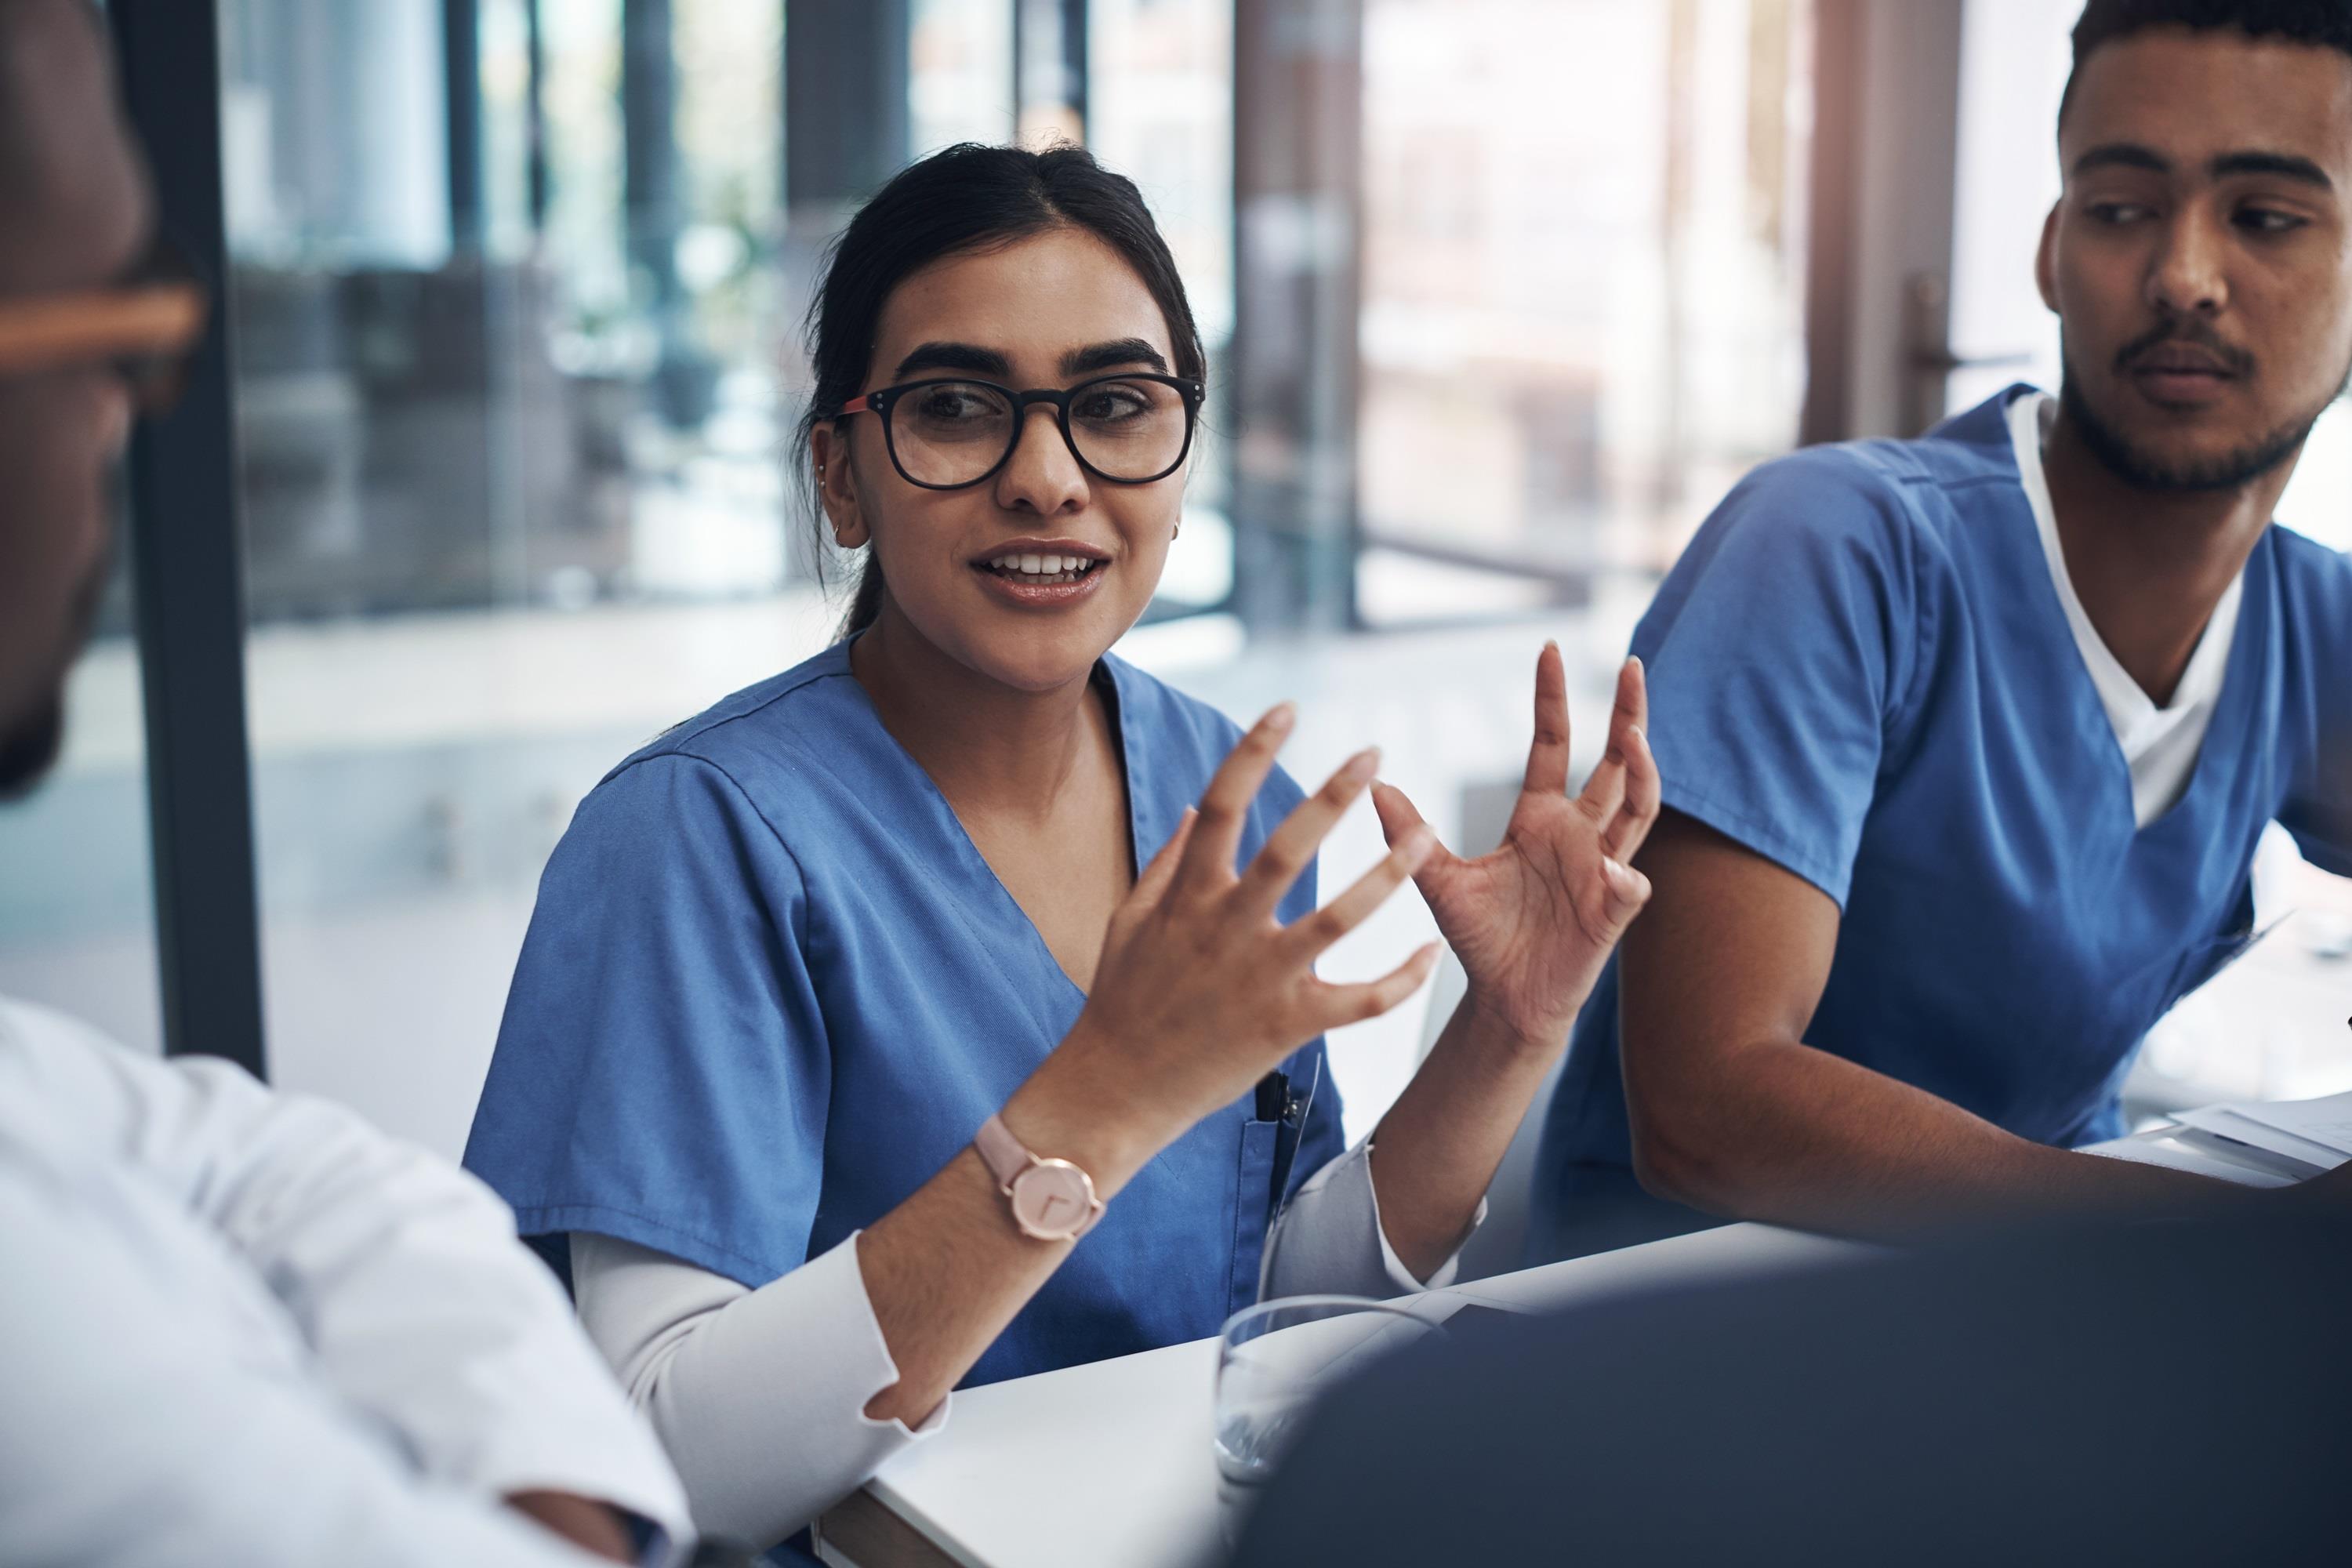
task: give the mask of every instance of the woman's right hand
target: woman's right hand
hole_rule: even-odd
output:
[[[1273,831],[1245,871],[1234,870],[1244,824],[1296,717],[1286,703],[1261,718],[1222,764],[1198,805],[1145,870],[1111,921],[1089,1000],[1076,1025],[1037,1077],[1080,1087],[1096,1117],[1115,1117],[1145,1159],[1215,1110],[1237,1099],[1305,1042],[1331,1028],[1383,1015],[1418,989],[1433,968],[1439,944],[1428,943],[1395,970],[1376,981],[1335,985],[1314,974],[1316,959],[1409,879],[1435,846],[1425,826],[1401,839],[1381,862],[1328,905],[1286,927],[1276,921],[1276,908],[1312,860],[1327,833],[1375,777],[1378,754],[1368,751],[1351,759]]]

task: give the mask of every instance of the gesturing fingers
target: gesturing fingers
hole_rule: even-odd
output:
[[[1628,754],[1629,737],[1637,734],[1646,715],[1646,700],[1639,661],[1630,658],[1620,669],[1610,726],[1608,747],[1601,763],[1596,767],[1580,798],[1580,805],[1607,834],[1628,796],[1631,761]]]
[[[1377,750],[1367,750],[1348,760],[1319,790],[1301,802],[1270,835],[1243,877],[1244,903],[1268,916],[1300,876],[1328,834],[1371,780],[1380,761]]]
[[[1563,658],[1556,642],[1548,642],[1538,658],[1534,700],[1534,731],[1522,787],[1527,793],[1563,795],[1568,790],[1570,734]]]
[[[1200,801],[1198,820],[1175,874],[1176,889],[1202,894],[1226,887],[1233,879],[1242,830],[1249,809],[1274,766],[1276,754],[1296,723],[1296,710],[1286,701],[1265,713],[1244,735],[1216,771]]]
[[[1624,743],[1626,788],[1623,805],[1602,836],[1604,852],[1618,862],[1630,862],[1658,819],[1661,806],[1661,776],[1643,728],[1632,728]]]
[[[1319,953],[1362,922],[1423,864],[1438,847],[1434,832],[1423,825],[1412,829],[1384,858],[1328,904],[1295,922],[1288,933],[1309,955]]]
[[[1161,899],[1173,880],[1198,817],[1196,809],[1186,807],[1174,832],[1142,870],[1127,900],[1129,908],[1139,910],[1155,906]]]
[[[1595,818],[1601,826],[1604,852],[1621,861],[1628,860],[1639,847],[1657,816],[1660,804],[1660,778],[1646,736],[1648,715],[1645,670],[1638,658],[1629,658],[1620,671],[1612,723],[1608,763],[1614,767],[1616,795],[1605,814],[1596,812]]]
[[[1652,890],[1648,879],[1641,872],[1614,860],[1603,861],[1604,916],[1612,931],[1621,933],[1646,904]]]
[[[1381,826],[1385,841],[1393,847],[1412,829],[1423,825],[1423,818],[1406,795],[1394,785],[1385,783],[1374,784],[1372,794],[1374,806]]]
[[[1319,993],[1316,1012],[1321,1019],[1320,1029],[1328,1029],[1378,1017],[1402,1004],[1426,982],[1438,959],[1441,945],[1433,942],[1417,950],[1404,963],[1380,979],[1368,983],[1336,984],[1318,981],[1314,984]]]

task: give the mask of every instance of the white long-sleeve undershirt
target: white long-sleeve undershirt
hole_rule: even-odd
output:
[[[694,1519],[702,1530],[766,1546],[791,1535],[873,1476],[894,1454],[946,1426],[952,1395],[916,1428],[867,1417],[865,1406],[899,1377],[869,1299],[856,1255],[856,1236],[756,1290],[653,1249],[597,1234],[574,1233],[570,1243],[574,1290],[583,1321],[639,1409],[650,1417],[685,1482]],[[1333,1161],[1297,1192],[1268,1236],[1260,1295],[1338,1294],[1383,1298],[1450,1285],[1458,1268],[1459,1248],[1426,1281],[1416,1279],[1397,1257],[1381,1229],[1365,1142]]]

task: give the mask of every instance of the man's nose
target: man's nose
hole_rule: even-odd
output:
[[[2226,268],[2227,242],[2213,216],[2199,204],[2188,204],[2167,227],[2163,247],[2151,264],[2147,282],[2148,303],[2173,314],[2210,316],[2220,313],[2228,304]]]

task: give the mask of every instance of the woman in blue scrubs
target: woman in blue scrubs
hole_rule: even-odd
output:
[[[572,1285],[585,1322],[672,1448],[704,1529],[772,1544],[947,1418],[950,1389],[1202,1337],[1263,1291],[1394,1294],[1447,1279],[1502,1153],[1646,885],[1625,866],[1658,808],[1638,664],[1622,672],[1607,756],[1580,796],[1568,795],[1565,683],[1557,649],[1541,656],[1527,786],[1504,847],[1477,862],[1449,856],[1398,792],[1375,796],[1391,854],[1318,910],[1315,847],[1376,772],[1367,752],[1307,797],[1273,763],[1292,717],[1278,708],[1246,731],[1108,653],[1150,602],[1175,530],[1202,393],[1203,354],[1172,260],[1132,185],[1078,152],[964,147],[903,172],[849,226],[820,296],[807,458],[835,542],[867,552],[846,641],[673,729],[614,771],[583,805],[547,870],[467,1157]],[[1420,1073],[1365,1145],[1344,1152],[1320,1035],[1402,1003],[1430,973],[1434,945],[1373,984],[1326,984],[1313,962],[1412,875],[1469,973],[1470,990]]]

